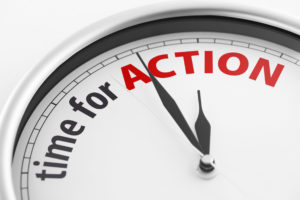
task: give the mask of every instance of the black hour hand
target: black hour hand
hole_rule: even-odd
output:
[[[206,118],[203,112],[201,100],[201,96],[200,91],[199,89],[197,92],[198,93],[199,111],[198,117],[195,123],[195,128],[198,140],[203,152],[201,152],[205,155],[209,154],[210,152],[210,137],[211,127],[209,122]]]

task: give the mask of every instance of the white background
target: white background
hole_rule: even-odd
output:
[[[24,75],[42,59],[55,47],[71,35],[81,29],[97,21],[126,10],[157,3],[168,2],[175,5],[176,1],[154,0],[82,0],[47,0],[0,0],[0,112],[6,100],[13,89]],[[246,1],[236,0],[218,1],[214,0],[216,4],[221,3],[226,3],[234,5],[239,4],[244,4],[264,8],[268,10],[272,9],[276,13],[281,13],[292,18],[299,18],[300,24],[300,4],[299,0],[256,0]],[[211,2],[212,0],[205,0]]]

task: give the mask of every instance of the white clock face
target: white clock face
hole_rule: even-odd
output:
[[[300,170],[300,94],[300,55],[295,51],[271,42],[235,34],[208,32],[187,32],[159,35],[138,40],[119,46],[97,56],[79,67],[56,84],[36,107],[26,124],[16,147],[13,163],[13,173],[18,199],[23,200],[103,199],[107,200],[130,199],[134,200],[143,199],[184,199],[195,200],[200,198],[207,200],[228,199],[232,200],[249,199],[299,199]],[[210,155],[215,159],[215,169],[211,172],[201,172],[198,165],[202,154],[191,143],[166,109],[155,88],[152,80],[139,58],[138,53],[151,72],[176,102],[196,138],[195,124],[199,114],[198,90],[201,91],[202,109],[211,126],[210,137]],[[206,173],[215,175],[205,177]],[[204,141],[199,141],[200,147]]]

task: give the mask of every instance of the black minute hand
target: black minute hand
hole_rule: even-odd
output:
[[[183,132],[193,146],[200,151],[201,154],[203,154],[203,151],[191,129],[188,124],[178,106],[175,101],[165,89],[159,82],[152,74],[149,70],[147,66],[141,57],[139,53],[137,53],[137,55],[139,59],[147,71],[159,96],[161,101],[166,109],[172,117]]]
[[[200,146],[203,148],[203,154],[206,155],[210,153],[210,137],[211,127],[209,122],[206,118],[203,112],[201,101],[201,97],[200,90],[198,90],[199,111],[198,117],[195,124],[195,128]]]

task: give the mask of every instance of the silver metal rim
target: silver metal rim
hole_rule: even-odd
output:
[[[11,200],[16,200],[15,190],[13,186],[11,165],[14,141],[17,133],[18,125],[27,106],[33,96],[40,86],[52,72],[66,60],[76,52],[97,40],[105,36],[127,27],[149,21],[172,17],[199,15],[211,15],[238,18],[262,23],[274,26],[294,33],[300,35],[300,24],[290,18],[284,18],[279,12],[275,15],[269,11],[254,7],[250,8],[242,5],[232,5],[227,3],[217,5],[208,3],[204,4],[192,3],[188,4],[170,2],[167,4],[162,4],[131,10],[98,22],[81,31],[60,45],[24,77],[12,94],[5,105],[0,117],[0,199]]]

